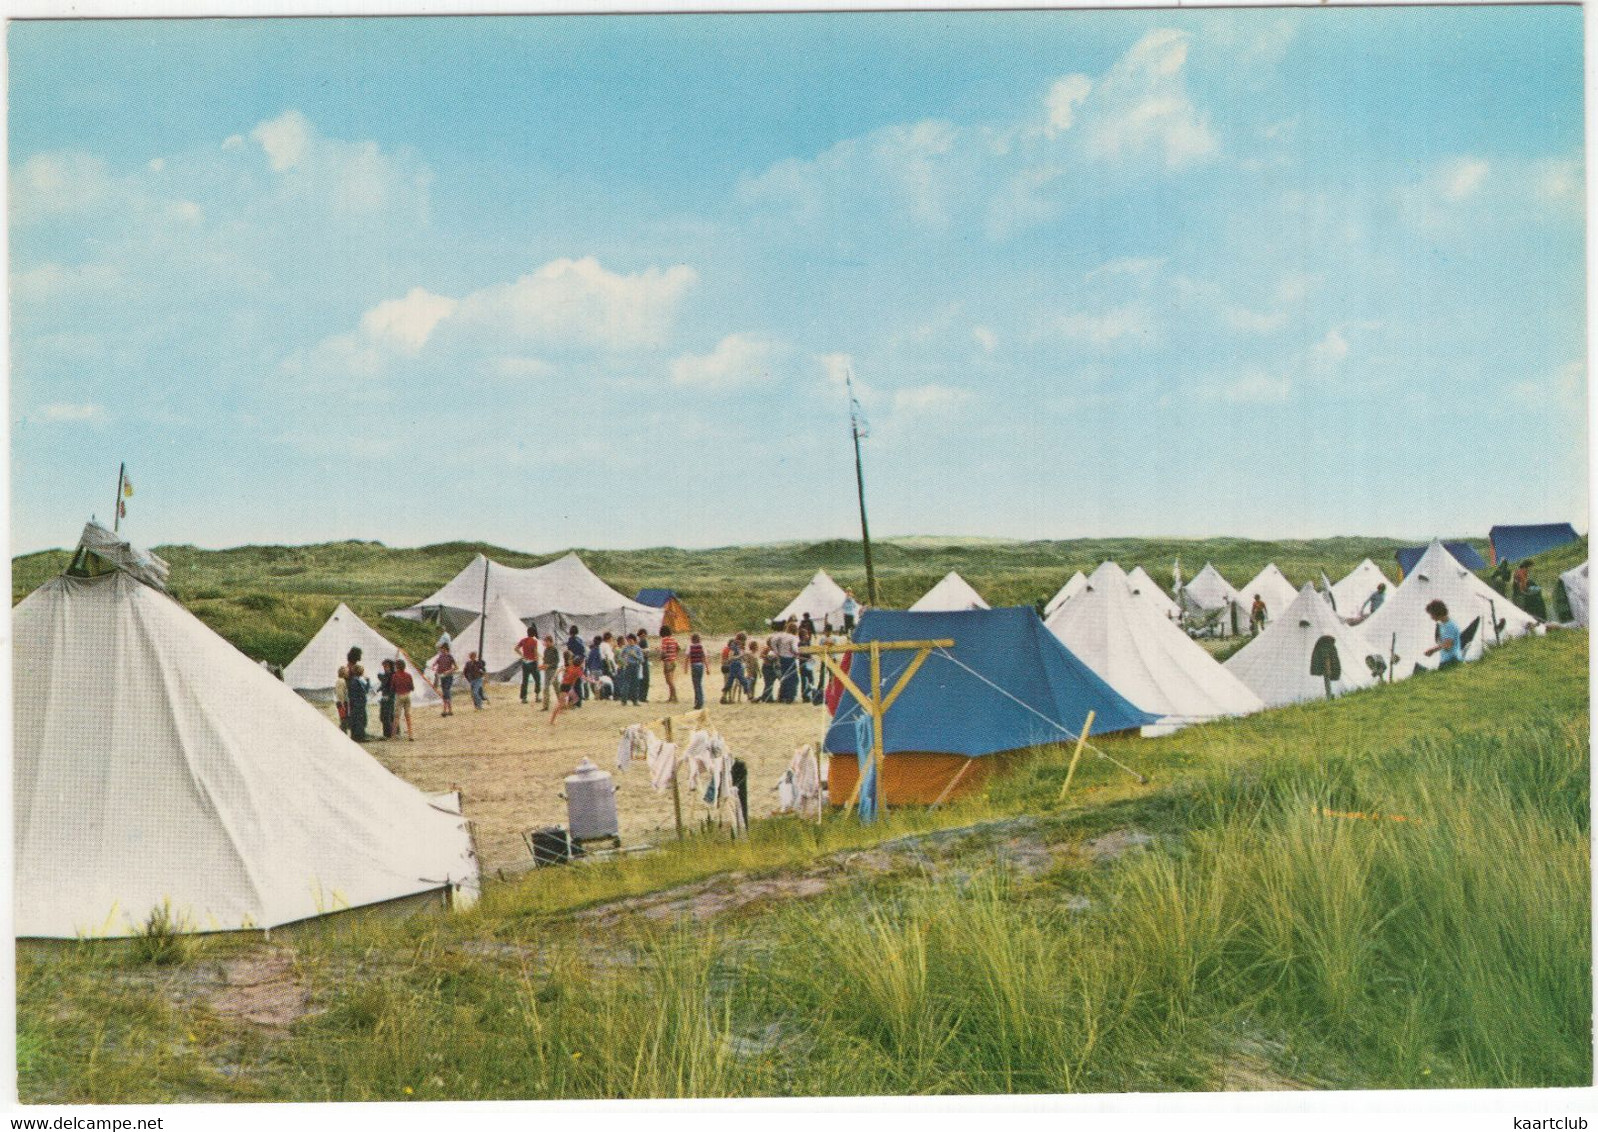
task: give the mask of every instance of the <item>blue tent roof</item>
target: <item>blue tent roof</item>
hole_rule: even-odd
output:
[[[1498,525],[1491,528],[1489,538],[1495,562],[1517,562],[1543,552],[1577,540],[1578,535],[1570,523],[1527,525]]]
[[[675,592],[668,589],[648,588],[639,590],[634,601],[656,608],[664,608],[668,602],[676,597]]]
[[[1467,543],[1450,541],[1442,543],[1446,550],[1467,569],[1475,571],[1487,568],[1487,564],[1476,550]],[[1400,548],[1395,554],[1401,574],[1407,576],[1426,551],[1427,546]]]
[[[883,738],[886,752],[938,752],[975,757],[1075,738],[1089,709],[1096,713],[1093,734],[1126,730],[1154,723],[1157,717],[1141,711],[1117,693],[1052,634],[1030,606],[946,612],[866,611],[854,635],[855,642],[953,639],[953,648],[933,653],[886,713]],[[826,736],[826,749],[832,753],[857,754],[854,722],[863,714],[860,705],[846,692]],[[886,693],[916,654],[909,650],[882,653],[882,685]],[[855,654],[850,675],[863,689],[862,675],[869,671],[863,654]]]

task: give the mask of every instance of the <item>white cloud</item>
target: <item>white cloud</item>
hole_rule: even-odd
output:
[[[1069,74],[1056,81],[1051,87],[1046,97],[1047,118],[1046,133],[1051,137],[1070,128],[1073,124],[1076,108],[1085,100],[1092,89],[1093,83],[1087,76],[1080,74]]]
[[[512,356],[504,356],[491,359],[487,364],[488,369],[497,376],[515,379],[539,379],[555,375],[556,370],[554,366],[544,360],[534,357]]]
[[[608,272],[593,256],[578,260],[557,259],[510,284],[480,290],[461,299],[455,318],[467,325],[525,340],[563,345],[576,344],[617,351],[659,347],[665,341],[683,296],[698,281],[697,271],[682,263],[665,269],[654,267],[631,274]]]
[[[1159,28],[1145,35],[1107,73],[1082,113],[1088,154],[1115,163],[1150,155],[1169,168],[1178,168],[1209,156],[1219,147],[1204,117],[1200,115],[1188,96],[1182,74],[1191,41],[1184,32]]]
[[[1351,348],[1349,343],[1339,330],[1334,328],[1322,339],[1310,347],[1309,353],[1312,361],[1321,365],[1332,365],[1340,362],[1348,356]]]
[[[981,325],[972,328],[972,336],[985,353],[993,353],[997,347],[998,343],[997,334],[989,327]]]
[[[856,206],[870,193],[882,194],[892,216],[912,219],[921,227],[939,229],[950,223],[951,192],[958,179],[952,166],[958,158],[969,162],[972,155],[962,150],[966,135],[950,122],[930,119],[908,124],[893,124],[861,137],[840,141],[811,160],[790,158],[777,162],[757,176],[740,181],[737,192],[743,203],[778,207],[796,221],[813,222],[846,206]]]
[[[72,217],[94,210],[114,198],[116,189],[103,160],[95,155],[72,151],[61,151],[34,155],[26,160],[11,178],[9,187],[11,217],[19,226],[54,218]]]
[[[781,345],[756,336],[735,333],[723,338],[708,355],[684,355],[673,361],[670,368],[671,382],[676,385],[710,388],[728,388],[762,383],[770,379],[772,365],[782,352]]]
[[[893,395],[893,406],[896,412],[920,415],[945,415],[964,407],[974,399],[970,391],[939,384],[928,384],[896,390]]]
[[[1154,329],[1148,309],[1141,304],[1130,304],[1098,312],[1072,312],[1053,319],[1045,324],[1045,330],[1073,340],[1097,346],[1109,345],[1125,338],[1146,338],[1152,336]]]
[[[1084,276],[1084,281],[1091,281],[1097,278],[1112,276],[1148,276],[1159,270],[1166,261],[1163,257],[1129,257],[1117,257],[1088,271]]]
[[[392,346],[405,354],[414,356],[421,350],[437,325],[455,312],[458,302],[446,296],[437,295],[418,287],[412,289],[404,298],[382,302],[361,316],[360,327],[362,333],[375,343]]]
[[[826,382],[831,385],[843,387],[853,369],[853,356],[844,352],[816,356],[816,361],[821,365]],[[860,383],[856,382],[857,389]]]
[[[90,263],[78,266],[66,266],[51,261],[19,272],[12,278],[12,296],[18,302],[59,301],[71,295],[87,292],[108,294],[122,284],[122,274],[115,267],[102,263]]]
[[[105,419],[105,410],[102,405],[95,403],[82,403],[52,402],[41,405],[29,418],[35,421],[50,423],[96,423]]]
[[[1245,374],[1223,386],[1220,391],[1223,399],[1234,404],[1262,404],[1281,403],[1287,400],[1291,391],[1291,383],[1287,378],[1273,376],[1258,371]]]
[[[1222,316],[1227,326],[1233,330],[1241,333],[1268,334],[1280,329],[1286,323],[1287,315],[1282,311],[1261,312],[1235,306],[1228,306],[1223,309]]]
[[[1462,201],[1475,194],[1489,173],[1491,167],[1487,161],[1475,159],[1460,159],[1443,171],[1441,190],[1444,199],[1454,202]]]
[[[232,134],[223,141],[221,148],[225,151],[237,150],[242,148],[244,144],[244,139],[242,135],[238,134]]]
[[[279,172],[297,167],[304,158],[311,139],[312,129],[309,122],[299,111],[290,109],[275,119],[260,123],[249,135],[265,151],[272,169]]]
[[[1537,196],[1545,202],[1582,204],[1584,200],[1584,186],[1582,166],[1580,162],[1572,159],[1554,159],[1539,163],[1534,173],[1534,185]]]
[[[362,315],[354,332],[329,336],[307,351],[296,351],[283,361],[284,372],[327,371],[368,378],[380,375],[394,357],[417,357],[442,326],[486,347],[502,340],[535,343],[552,349],[622,351],[656,348],[665,343],[682,296],[697,280],[697,272],[685,265],[626,274],[612,273],[590,257],[579,260],[558,259],[511,283],[478,290],[458,299],[414,287],[403,297],[380,302]]]

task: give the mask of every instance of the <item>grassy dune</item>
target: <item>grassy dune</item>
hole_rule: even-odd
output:
[[[535,875],[496,889],[469,915],[399,924],[364,917],[276,942],[311,1010],[282,1026],[251,1025],[221,1013],[209,996],[218,968],[261,950],[254,942],[212,940],[18,949],[19,1084],[24,1100],[399,1099],[1095,1091],[1313,1087],[1355,1088],[1573,1086],[1592,1082],[1587,636],[1569,632],[1507,644],[1468,668],[1150,741],[1118,740],[1105,748],[1151,776],[1144,787],[1097,758],[1085,762],[1069,800],[1058,799],[1067,752],[1047,750],[978,799],[948,811],[897,811],[877,826],[768,820],[740,843],[701,840],[641,859]],[[692,897],[755,883],[778,894],[713,916]],[[682,893],[676,915],[642,915],[640,893]],[[826,882],[784,899],[805,878]]]

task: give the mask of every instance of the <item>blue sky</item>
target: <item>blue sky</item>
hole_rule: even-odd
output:
[[[873,432],[864,449],[874,531],[1030,537],[1484,533],[1492,522],[1587,520],[1583,103],[1579,8],[1491,8],[13,23],[9,28],[12,539],[17,552],[69,543],[89,512],[107,515],[119,459],[138,485],[127,527],[137,540],[208,546],[373,537],[398,546],[477,537],[517,547],[703,545],[848,535],[857,529],[842,371],[852,369]]]

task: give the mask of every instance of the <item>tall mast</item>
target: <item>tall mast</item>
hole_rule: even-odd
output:
[[[852,371],[845,369],[850,406],[850,419],[855,459],[864,562],[866,571],[868,603],[874,607],[877,603],[877,595],[863,484],[863,470],[860,443],[863,436],[869,436],[869,428],[860,405],[855,396],[852,385]]]

